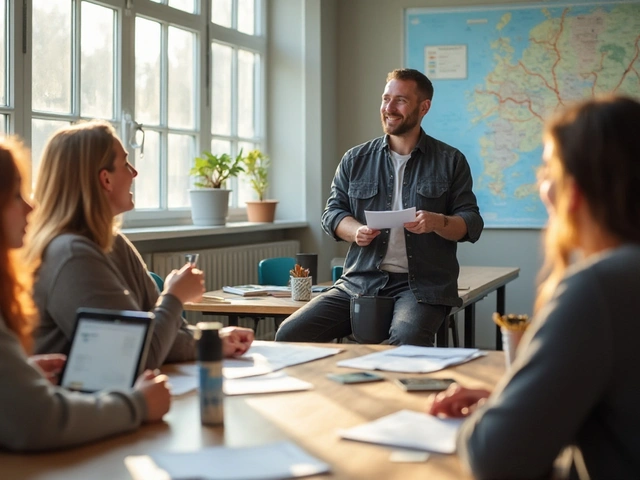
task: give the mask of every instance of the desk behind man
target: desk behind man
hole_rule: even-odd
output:
[[[416,70],[401,69],[389,72],[380,110],[384,136],[353,148],[346,153],[337,169],[322,220],[323,230],[336,239],[350,242],[343,275],[332,289],[313,300],[286,320],[277,332],[276,340],[324,342],[351,334],[350,298],[357,295],[376,295],[396,298],[389,332],[391,344],[433,345],[437,330],[452,308],[462,305],[457,293],[458,262],[456,257],[457,241],[478,241],[483,225],[472,186],[471,172],[464,155],[456,149],[425,134],[420,125],[431,105],[433,87],[428,78]],[[416,206],[416,220],[398,228],[376,230],[366,227],[365,210],[397,210]]]

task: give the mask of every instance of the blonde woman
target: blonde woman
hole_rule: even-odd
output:
[[[169,408],[170,398],[164,376],[156,376],[150,371],[144,372],[131,392],[102,392],[92,395],[69,392],[52,384],[65,361],[64,355],[27,357],[32,345],[31,333],[36,319],[34,306],[29,293],[30,279],[13,252],[22,246],[28,216],[32,209],[30,204],[24,200],[21,188],[24,156],[26,152],[17,140],[0,137],[0,409],[4,412],[0,417],[0,447],[18,451],[40,450],[66,447],[134,429],[144,422],[159,421]]]
[[[535,318],[520,345],[511,371],[493,393],[455,387],[438,396],[430,413],[448,416],[464,416],[476,410],[463,425],[459,439],[459,452],[477,479],[548,478],[555,458],[564,446],[575,445],[571,478],[612,479],[637,479],[640,471],[640,415],[637,408],[640,403],[640,350],[638,344],[640,329],[636,300],[640,291],[640,112],[640,102],[628,98],[609,97],[587,101],[562,111],[547,124],[544,145],[544,164],[540,176],[540,195],[550,213],[546,237],[546,279],[539,288]]]
[[[164,291],[159,295],[137,250],[116,228],[116,217],[134,207],[131,184],[138,173],[127,159],[127,153],[111,125],[99,120],[74,125],[61,129],[50,138],[42,155],[34,196],[39,207],[34,214],[28,240],[27,261],[35,267],[36,277],[34,299],[40,313],[41,321],[35,333],[36,353],[68,352],[74,326],[76,310],[80,307],[105,308],[150,311],[155,314],[156,319],[146,367],[156,368],[164,363],[194,360],[195,346],[193,336],[181,314],[185,302],[199,300],[204,290],[204,277],[201,271],[188,264],[167,276]],[[247,329],[231,328],[223,331],[225,354],[230,355],[245,353],[253,339],[253,332]]]

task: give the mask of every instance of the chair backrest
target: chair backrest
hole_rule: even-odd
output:
[[[162,292],[164,288],[164,280],[157,274],[153,272],[149,271],[149,274],[155,282],[157,286],[160,293],[162,293]]]
[[[261,260],[258,265],[258,283],[261,285],[273,285],[284,286],[288,285],[290,276],[290,270],[294,268],[296,261],[293,257],[276,257]]]
[[[336,265],[332,267],[332,281],[335,283],[341,276],[343,272],[343,266],[340,266]]]

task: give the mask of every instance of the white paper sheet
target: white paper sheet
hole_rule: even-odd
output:
[[[150,455],[157,468],[164,470],[173,480],[199,479],[208,480],[260,480],[285,479],[326,473],[330,471],[330,466],[310,455],[292,442],[280,442],[269,445],[239,448],[219,447],[204,448],[198,451],[181,453],[173,452],[157,452]],[[137,463],[148,462],[148,456],[130,456],[125,459],[125,463],[133,475]],[[135,475],[135,478],[151,480],[158,478],[158,472],[148,469],[153,476]]]
[[[228,380],[268,374],[286,367],[319,359],[339,353],[342,349],[338,348],[291,345],[284,343],[279,343],[268,341],[254,341],[249,351],[240,357],[223,360],[223,376]],[[177,365],[174,372],[168,374],[171,387],[172,395],[180,395],[197,389],[197,364]],[[271,377],[273,388],[286,377]],[[275,378],[280,378],[280,382],[275,382]]]
[[[229,379],[225,379],[223,385],[223,390],[226,395],[238,395],[286,392],[309,390],[313,388],[313,384],[288,375],[283,372],[274,372],[268,374],[243,378]],[[182,373],[168,373],[171,394],[174,396],[182,395],[198,389],[198,379],[197,375],[190,375]]]
[[[288,375],[283,372],[276,372],[259,376],[245,378],[231,379],[225,379],[223,385],[223,390],[226,395],[234,395],[271,393],[295,391],[308,390],[313,388],[313,384]]]
[[[319,359],[339,353],[342,349],[336,348],[293,345],[279,342],[266,341],[255,341],[247,353],[240,357],[231,359],[225,359],[223,365],[223,374],[225,378],[240,378],[264,374],[276,371],[283,368]]]
[[[455,443],[457,432],[464,419],[443,419],[423,413],[407,410],[402,410],[371,422],[338,432],[341,437],[347,439],[390,446],[415,449],[438,453],[451,454],[456,450]]]
[[[410,207],[412,208],[394,211],[369,211],[365,210],[365,216],[368,227],[374,229],[383,229],[388,228],[403,227],[404,223],[414,222],[416,215],[416,207]]]
[[[487,354],[477,349],[424,347],[405,345],[396,348],[373,353],[364,356],[337,362],[336,366],[368,370],[378,370],[407,373],[431,373],[455,365],[467,362]]]

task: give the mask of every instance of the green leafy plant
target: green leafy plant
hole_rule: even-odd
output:
[[[250,182],[250,185],[257,194],[260,201],[264,201],[264,196],[268,187],[268,170],[270,163],[269,158],[258,149],[254,149],[248,153],[246,157],[244,157],[243,162],[246,169],[245,171]]]
[[[237,176],[239,173],[244,172],[242,149],[235,158],[226,153],[219,155],[215,155],[208,151],[203,151],[201,156],[195,158],[195,165],[190,171],[190,175],[196,177],[195,186],[201,188],[222,188],[223,184],[228,178]]]

